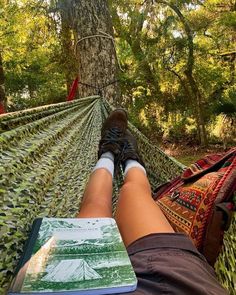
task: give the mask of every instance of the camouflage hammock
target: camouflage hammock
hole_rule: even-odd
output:
[[[85,186],[91,171],[97,160],[97,147],[100,136],[100,129],[104,119],[112,108],[107,102],[97,96],[93,96],[67,103],[62,103],[9,114],[0,118],[0,156],[1,160],[0,171],[1,176],[0,181],[0,228],[1,236],[0,247],[1,251],[0,274],[0,294],[5,291],[20,255],[31,224],[35,217],[49,216],[66,217],[73,217],[78,211]],[[185,167],[174,159],[169,157],[157,147],[149,143],[147,138],[129,123],[129,128],[137,137],[139,146],[145,162],[152,188],[178,175]],[[220,281],[233,293],[235,281],[235,220],[224,239],[224,251],[218,260],[216,267]],[[121,172],[116,181],[113,200],[115,206],[117,192],[122,180]]]

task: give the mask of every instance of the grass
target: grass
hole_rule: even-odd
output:
[[[180,145],[169,144],[161,147],[164,152],[168,155],[173,157],[180,162],[185,165],[188,166],[193,163],[209,154],[219,153],[224,152],[223,146],[221,145],[213,145],[208,147],[192,146],[186,146],[182,144]]]
[[[178,155],[174,157],[180,162],[186,166],[189,166],[190,165],[199,159],[204,157],[207,154],[205,153],[200,152],[192,155]]]

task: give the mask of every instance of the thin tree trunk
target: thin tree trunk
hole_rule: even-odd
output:
[[[60,11],[61,21],[61,28],[60,35],[62,50],[62,62],[63,70],[65,74],[66,83],[67,87],[67,93],[69,93],[71,86],[71,85],[73,81],[77,75],[77,69],[76,60],[73,52],[72,39],[72,24],[70,23],[69,12],[67,6],[63,5],[65,0],[61,1]]]
[[[142,31],[145,18],[148,14],[149,7],[147,5],[146,8],[143,12],[143,17],[139,18],[132,18],[130,24],[128,28],[122,25],[120,18],[116,9],[112,9],[112,14],[113,22],[115,26],[115,29],[119,36],[120,37],[126,40],[130,47],[132,51],[134,57],[138,65],[139,69],[143,76],[147,84],[150,88],[151,92],[153,98],[159,98],[163,96],[161,92],[157,73],[152,69],[146,56],[141,46],[141,36],[140,32]]]
[[[71,52],[70,47],[71,49],[71,46],[70,29],[68,25],[65,21],[62,13],[61,16],[61,37],[62,49],[62,53],[64,68],[66,82],[67,88],[67,92],[68,94],[70,90],[70,86],[73,80],[73,79],[71,76],[71,72],[68,67],[68,63],[70,63]]]
[[[176,5],[163,0],[156,0],[157,3],[163,4],[169,6],[178,16],[184,27],[186,35],[187,35],[188,51],[188,57],[186,65],[186,69],[184,73],[188,81],[191,92],[191,98],[194,99],[191,103],[196,103],[196,112],[195,116],[196,118],[199,137],[200,143],[201,145],[205,146],[208,144],[207,139],[205,123],[203,109],[202,100],[202,96],[199,89],[197,84],[193,76],[194,57],[193,34],[191,29],[187,21],[184,16]]]
[[[132,41],[129,43],[134,56],[139,66],[140,71],[144,73],[144,77],[148,85],[152,87],[151,88],[152,96],[155,98],[161,97],[162,95],[160,90],[159,83],[158,79],[156,78],[157,74],[153,72],[142,49],[140,44],[140,40],[138,39],[134,39],[136,40]]]
[[[2,53],[0,49],[0,103],[6,111],[7,101],[7,100],[5,92],[5,78],[3,66],[2,59]]]
[[[93,95],[100,95],[106,98],[111,102],[118,102],[120,99],[120,93],[118,83],[118,68],[114,44],[111,38],[113,38],[113,30],[107,1],[101,0],[94,1],[90,0],[75,0],[77,13],[77,22],[76,29],[78,36],[78,41],[76,47],[78,62],[79,81],[88,85],[79,84],[79,94],[81,97]]]
[[[193,99],[194,98],[196,110],[196,114],[195,114],[197,122],[198,133],[201,145],[203,146],[207,146],[208,144],[206,132],[206,128],[205,124],[203,107],[201,94],[200,93],[198,88],[196,82],[193,77],[192,74],[187,71],[185,73],[189,83],[191,89],[192,95]]]
[[[172,70],[174,69],[166,68],[171,72],[176,76],[177,76],[182,86],[186,96],[190,99],[193,109],[195,109],[195,113],[194,111],[197,127],[197,131],[198,139],[201,144],[205,146],[207,145],[207,140],[205,124],[203,116],[202,104],[202,100],[201,95],[198,90],[198,88],[194,79],[191,72],[185,71],[185,75],[186,77],[184,80],[176,71]]]

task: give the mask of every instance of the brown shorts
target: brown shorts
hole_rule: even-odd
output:
[[[141,294],[157,295],[162,294],[185,295],[201,295],[212,294],[216,295],[227,294],[226,290],[222,288],[216,278],[214,271],[209,265],[201,254],[197,250],[191,241],[186,235],[178,233],[161,233],[159,234],[152,234],[144,237],[136,241],[129,246],[127,250],[138,279],[138,286],[135,292],[128,293],[136,295]]]

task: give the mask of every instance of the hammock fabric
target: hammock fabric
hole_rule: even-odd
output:
[[[85,186],[92,169],[97,159],[97,149],[102,123],[112,108],[106,101],[98,96],[94,96],[68,102],[56,104],[0,116],[0,176],[0,224],[1,238],[0,245],[2,261],[0,263],[0,294],[6,290],[18,260],[22,252],[22,248],[29,232],[31,224],[36,217],[74,217],[79,208]],[[185,167],[174,159],[169,157],[157,147],[148,142],[147,138],[129,122],[129,128],[137,138],[140,150],[146,165],[149,179],[153,189],[159,185],[179,175]],[[219,278],[224,286],[233,292],[235,275],[235,221],[225,236],[225,250],[218,260],[216,268]],[[113,202],[115,208],[118,190],[122,182],[122,173],[120,172],[115,182]]]

